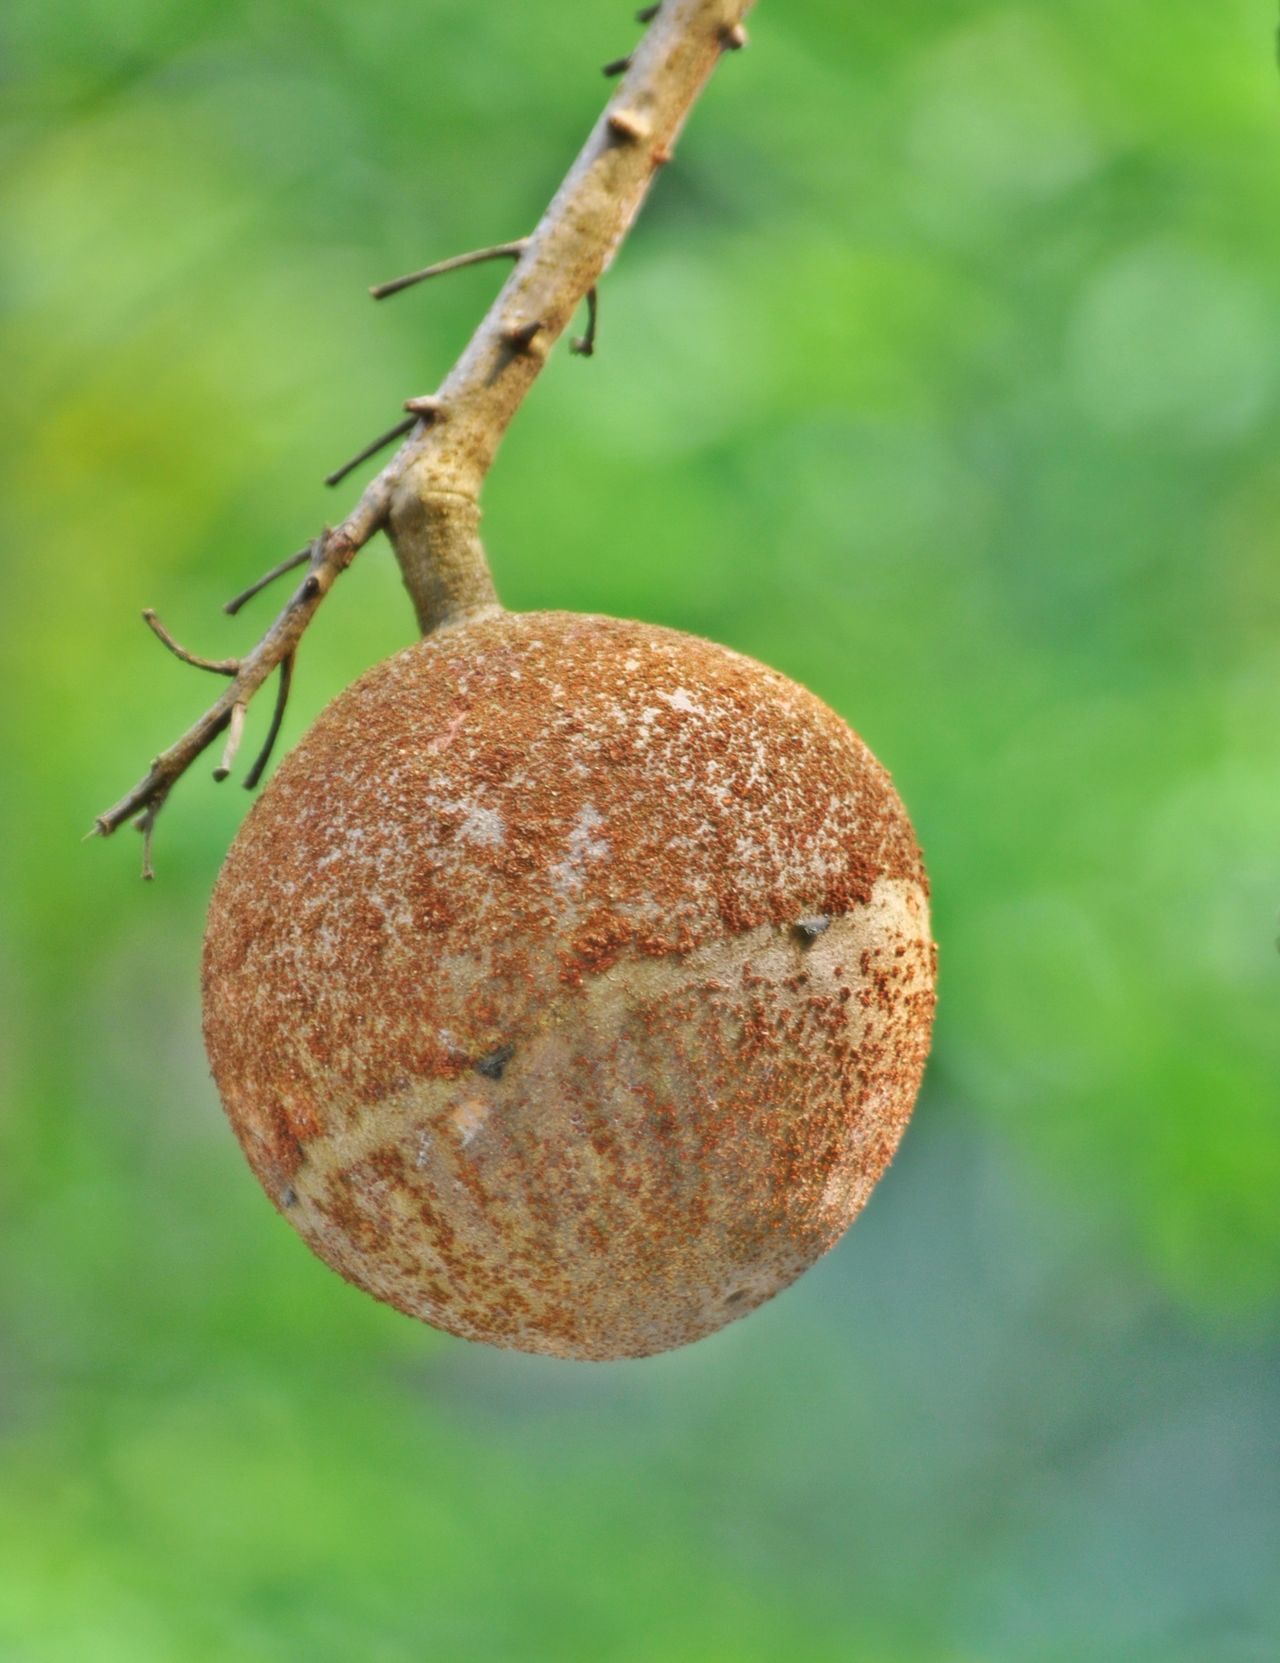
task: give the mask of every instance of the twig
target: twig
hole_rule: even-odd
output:
[[[453,256],[422,269],[372,287],[369,292],[374,299],[384,299],[429,279],[471,266],[502,258],[519,259],[527,246],[528,238],[524,238]]]
[[[276,580],[310,559],[314,546],[309,544],[273,567],[243,591],[224,604],[223,612],[233,616],[250,600]]]
[[[269,729],[259,754],[244,781],[245,790],[256,789],[268,764],[281,728],[290,693],[297,651],[288,654],[281,662],[278,682],[277,697]]]
[[[143,844],[142,877],[144,881],[153,881],[155,876],[153,861],[153,839],[156,820],[166,800],[167,792],[161,792],[154,797],[146,810],[135,823],[138,830],[143,836]]]
[[[410,433],[418,421],[417,415],[410,415],[372,441],[353,457],[325,477],[324,484],[329,487],[336,486],[362,463],[374,456],[396,440]]]
[[[194,654],[180,645],[163,626],[154,611],[149,608],[143,610],[142,617],[153,633],[170,652],[181,661],[193,667],[217,674],[233,676],[238,672],[240,665],[237,659],[211,660]]]
[[[219,782],[225,780],[230,774],[244,734],[247,711],[247,702],[242,700],[232,705],[227,725],[228,729],[228,736],[222,759],[218,767],[214,769],[213,778]]]
[[[589,358],[594,355],[597,334],[598,312],[598,289],[594,286],[587,292],[586,301],[588,312],[587,330],[585,334],[572,340],[570,346],[571,353]]]
[[[257,646],[243,659],[224,693],[175,744],[154,759],[146,775],[120,800],[97,818],[91,835],[109,836],[125,823],[139,817],[142,828],[149,837],[156,818],[174,784],[231,723],[234,708],[246,706],[276,668],[292,653],[324,596],[364,544],[386,524],[393,482],[393,467],[386,468],[369,484],[355,508],[340,525],[319,537],[310,552],[311,569]]]

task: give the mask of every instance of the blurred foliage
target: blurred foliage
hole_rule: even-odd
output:
[[[3,253],[6,743],[0,1025],[0,1658],[26,1663],[457,1659],[895,1663],[1268,1663],[1280,1653],[1277,1370],[1280,795],[1277,94],[1270,7],[1254,0],[763,2],[750,51],[725,64],[603,291],[601,353],[589,364],[558,353],[508,440],[486,497],[488,541],[507,603],[636,614],[723,639],[807,683],[850,718],[894,771],[930,857],[944,978],[935,1059],[912,1133],[868,1215],[838,1251],[772,1307],[688,1352],[615,1369],[524,1360],[445,1340],[365,1301],[310,1258],[257,1192],[222,1121],[199,1048],[196,973],[204,896],[246,803],[196,770],[161,820],[158,885],[140,889],[134,838],[82,849],[74,839],[192,717],[207,690],[144,638],[143,603],[202,651],[235,652],[270,608],[225,620],[218,604],[338,511],[317,479],[449,367],[497,279],[480,269],[374,308],[367,283],[530,226],[602,102],[594,67],[629,44],[619,5],[311,0],[17,0],[4,17]],[[291,735],[360,669],[409,639],[410,615],[385,547],[364,552],[304,643]]]

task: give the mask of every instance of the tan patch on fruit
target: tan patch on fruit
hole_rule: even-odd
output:
[[[568,614],[498,615],[435,635],[373,670],[332,704],[281,768],[235,842],[212,900],[205,958],[205,1029],[211,1062],[231,1120],[261,1181],[319,1254],[352,1280],[404,1310],[467,1337],[573,1357],[640,1355],[689,1341],[748,1311],[795,1277],[842,1234],[894,1151],[919,1086],[933,1010],[933,962],[923,870],[907,818],[882,768],[844,723],[803,688],[726,649],[657,627]]]

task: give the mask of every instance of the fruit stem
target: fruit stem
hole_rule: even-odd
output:
[[[476,500],[460,492],[414,489],[410,478],[393,494],[389,530],[422,635],[500,606],[479,532],[480,510]]]

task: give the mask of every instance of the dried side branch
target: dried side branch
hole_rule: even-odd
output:
[[[329,487],[335,487],[362,463],[381,452],[396,440],[408,434],[416,426],[417,416],[410,415],[373,440],[351,458],[325,477],[324,484]]]
[[[518,259],[527,245],[527,238],[505,243],[451,257],[419,270],[372,287],[369,292],[374,299],[384,299],[429,279],[481,263],[503,258]]]
[[[244,590],[223,605],[223,612],[229,615],[234,615],[250,600],[279,578],[310,560],[313,546],[309,544],[277,564]]]
[[[135,823],[137,829],[143,836],[142,878],[146,881],[153,881],[155,876],[153,853],[154,827],[159,813],[164,804],[167,792],[159,792],[151,801],[145,811]]]
[[[308,573],[257,646],[238,663],[225,691],[177,742],[154,759],[146,775],[122,799],[98,817],[90,835],[109,836],[123,824],[136,820],[145,837],[144,876],[151,876],[150,847],[156,819],[175,783],[224,731],[231,730],[219,773],[222,778],[232,765],[249,702],[278,666],[293,658],[300,639],[323,598],[360,549],[386,523],[391,487],[390,468],[371,483],[354,509],[339,526],[325,531],[310,548]]]
[[[594,286],[587,292],[586,301],[588,312],[588,320],[585,334],[572,340],[570,350],[576,355],[590,357],[594,355],[597,335],[598,315],[598,291]]]
[[[240,700],[233,704],[230,711],[227,727],[228,736],[221,763],[214,770],[213,778],[219,783],[229,777],[243,738],[247,714],[247,701]]]
[[[289,653],[281,662],[278,682],[277,697],[270,726],[259,754],[244,781],[245,790],[253,790],[258,785],[269,762],[281,729],[289,698],[296,655],[296,651]]]
[[[164,627],[153,610],[149,608],[143,611],[142,617],[154,634],[169,651],[182,662],[192,667],[218,674],[233,676],[239,671],[239,660],[212,660],[195,655],[180,645]]]

